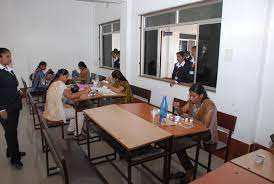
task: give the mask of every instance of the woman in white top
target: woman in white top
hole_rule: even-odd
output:
[[[76,93],[72,93],[67,87],[65,84],[66,83],[68,79],[69,73],[66,69],[60,69],[56,74],[54,78],[48,88],[46,98],[45,109],[44,114],[43,114],[46,119],[52,121],[62,121],[66,122],[69,118],[70,122],[68,129],[69,133],[75,132],[74,133],[74,135],[77,135],[76,129],[75,116],[75,109],[70,106],[65,108],[62,100],[64,97],[71,100],[79,98],[82,95],[90,92],[90,88]],[[79,134],[80,136],[84,121],[83,113],[77,113],[78,127],[78,136]]]

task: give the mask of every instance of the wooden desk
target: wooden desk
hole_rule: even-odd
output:
[[[124,146],[127,150],[131,151],[138,148],[166,139],[172,136],[170,133],[148,122],[144,119],[133,114],[121,108],[117,105],[110,105],[107,106],[86,110],[84,112],[95,124],[105,131],[110,135],[118,142]]]
[[[103,98],[121,98],[127,96],[123,93],[109,93],[111,94],[107,94],[101,95],[103,94],[97,94],[94,96],[90,96],[87,94],[83,94],[85,95],[80,96],[80,98],[74,100],[74,101],[79,103],[80,102],[92,100],[99,100]]]
[[[163,179],[164,183],[168,183],[170,176],[170,169],[172,150],[172,140],[178,137],[191,136],[196,135],[203,132],[207,132],[209,128],[205,128],[201,123],[194,121],[194,128],[188,129],[182,127],[176,126],[169,127],[152,124],[152,118],[151,111],[154,107],[148,104],[142,103],[136,103],[134,104],[125,104],[105,106],[103,107],[86,110],[84,112],[90,120],[98,126],[98,127],[106,132],[129,152],[153,143],[157,143],[163,140],[168,141],[167,147],[164,148],[165,152],[164,160],[164,169],[163,173],[164,175]],[[128,173],[128,181],[131,181],[131,172],[129,166]],[[197,169],[197,163],[195,163],[195,174]],[[129,158],[128,163],[131,167],[130,159]],[[197,150],[199,149],[199,146],[197,146]],[[90,155],[88,152],[89,157],[90,159]],[[197,151],[197,155],[199,152]],[[89,151],[89,145],[88,148]]]
[[[201,122],[197,121],[194,120],[194,127],[189,129],[183,127],[178,125],[176,126],[159,126],[159,127],[173,135],[175,137],[182,137],[196,134],[204,132],[207,132],[209,129],[204,126]],[[134,114],[142,118],[148,122],[152,122],[153,120],[151,113],[154,107],[151,105],[144,103],[136,103],[134,104],[119,104],[118,106],[125,110]],[[159,120],[160,119],[156,120],[159,121]]]
[[[122,172],[114,163],[110,162],[122,175],[130,184],[132,183],[131,180],[132,176],[131,171],[131,167],[149,161],[164,157],[163,177],[166,184],[168,179],[167,168],[168,162],[167,164],[168,155],[167,151],[157,153],[157,155],[149,155],[144,158],[138,159],[136,161],[132,160],[134,155],[133,152],[143,148],[148,145],[158,142],[162,141],[166,142],[167,147],[169,145],[168,143],[172,135],[166,131],[129,112],[121,108],[117,105],[108,105],[110,106],[105,106],[87,110],[84,110],[84,113],[91,122],[101,129],[100,134],[103,135],[107,143],[115,149],[119,153],[123,152],[123,154],[126,154],[125,158],[128,164],[127,169],[128,173],[126,177]],[[100,158],[104,158],[102,156],[95,158],[90,158],[89,135],[88,133],[88,140],[87,144],[88,156],[91,161]],[[112,139],[105,138],[110,136]],[[122,145],[123,150],[119,149]],[[120,144],[117,149],[117,143]],[[108,136],[104,136],[105,133]],[[113,139],[114,141],[110,140]],[[87,128],[88,131],[88,125]]]
[[[256,151],[255,151],[243,156],[239,157],[235,159],[231,160],[231,162],[243,168],[272,182],[274,182],[274,155],[271,153],[267,151],[261,149]],[[262,154],[266,157],[263,164],[257,164],[254,160],[256,154]]]
[[[190,136],[190,137],[202,133],[209,131],[209,129],[207,128],[199,122],[194,120],[193,125],[194,123],[194,128],[185,128],[181,126],[177,125],[178,126],[159,126],[159,124],[158,123],[159,128],[160,128],[173,135],[172,143],[171,144],[168,151],[169,152],[168,157],[167,173],[167,177],[169,177],[170,172],[171,156],[173,152],[172,150],[173,150],[172,146],[174,146],[173,141],[175,144],[177,138],[179,139],[183,137]],[[129,112],[134,114],[144,119],[148,122],[152,123],[153,119],[151,114],[152,108],[156,108],[151,105],[144,103],[136,103],[134,104],[120,104],[119,107],[128,111]],[[198,164],[199,149],[199,144],[197,144],[195,159],[196,160],[194,168],[195,168],[194,173],[194,177],[196,177],[197,170]],[[159,116],[158,119],[157,121],[159,122]]]
[[[226,163],[220,167],[196,180],[191,183],[192,184],[270,184],[273,183],[269,181],[261,177],[260,177],[253,173],[234,164],[230,163]]]

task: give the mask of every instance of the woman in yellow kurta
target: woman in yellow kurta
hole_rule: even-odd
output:
[[[113,92],[118,93],[123,93],[127,96],[124,97],[123,103],[132,103],[133,99],[132,92],[130,86],[130,85],[126,79],[123,75],[119,70],[116,70],[112,72],[111,76],[113,80],[113,82],[109,81],[109,83],[103,83],[103,85],[107,87],[113,91]]]

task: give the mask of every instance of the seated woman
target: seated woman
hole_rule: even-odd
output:
[[[66,122],[69,118],[70,122],[68,129],[69,133],[75,132],[74,133],[74,135],[77,135],[76,129],[75,116],[75,111],[71,106],[67,107],[67,105],[65,108],[62,99],[66,98],[71,100],[79,98],[82,95],[90,92],[89,88],[85,90],[79,92],[73,93],[69,90],[65,84],[67,82],[69,75],[68,71],[65,69],[60,69],[56,74],[54,78],[49,86],[48,90],[47,90],[45,107],[44,116],[47,120],[54,121],[62,121]],[[81,135],[81,131],[83,126],[84,120],[83,113],[77,113],[78,127],[78,135]]]
[[[132,93],[130,85],[126,79],[123,75],[119,70],[114,70],[116,71],[113,71],[111,76],[112,80],[109,80],[108,83],[104,82],[103,81],[103,85],[107,87],[113,91],[113,92],[118,93],[124,93],[126,96],[123,101],[123,103],[130,103],[134,100],[133,99]]]
[[[90,81],[90,72],[86,65],[83,61],[82,61],[78,63],[78,66],[80,70],[79,76],[75,79],[84,83],[89,83]]]
[[[173,107],[174,105],[175,110],[180,113],[186,113],[191,117],[202,122],[204,125],[210,129],[210,136],[200,139],[204,139],[204,143],[207,144],[216,144],[218,140],[217,123],[217,110],[215,105],[213,101],[209,99],[206,91],[203,86],[199,83],[194,83],[189,90],[189,95],[190,97],[188,101],[184,106],[180,107],[179,103],[178,102],[174,102]],[[193,170],[193,166],[186,152],[186,150],[181,150],[177,152],[177,155],[183,167],[185,168],[186,172],[184,179],[185,182],[188,182],[192,180]]]
[[[52,69],[50,69],[46,72],[45,76],[46,82],[46,86],[48,87],[54,77],[54,73]]]
[[[31,92],[37,93],[38,92],[42,92],[46,91],[47,86],[46,85],[46,77],[45,72],[47,65],[47,63],[43,61],[41,62],[40,62],[34,74],[33,75],[32,88]]]

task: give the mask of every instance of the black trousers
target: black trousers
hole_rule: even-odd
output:
[[[188,171],[193,169],[194,168],[193,165],[186,152],[186,150],[179,150],[181,151],[177,151],[176,153],[179,160],[182,166],[184,167],[185,171]]]
[[[6,120],[1,119],[1,123],[5,131],[5,137],[7,145],[7,152],[11,157],[12,160],[21,160],[21,157],[19,151],[19,146],[18,142],[17,133],[18,122],[20,110],[15,110],[11,112],[8,112],[8,119]]]

